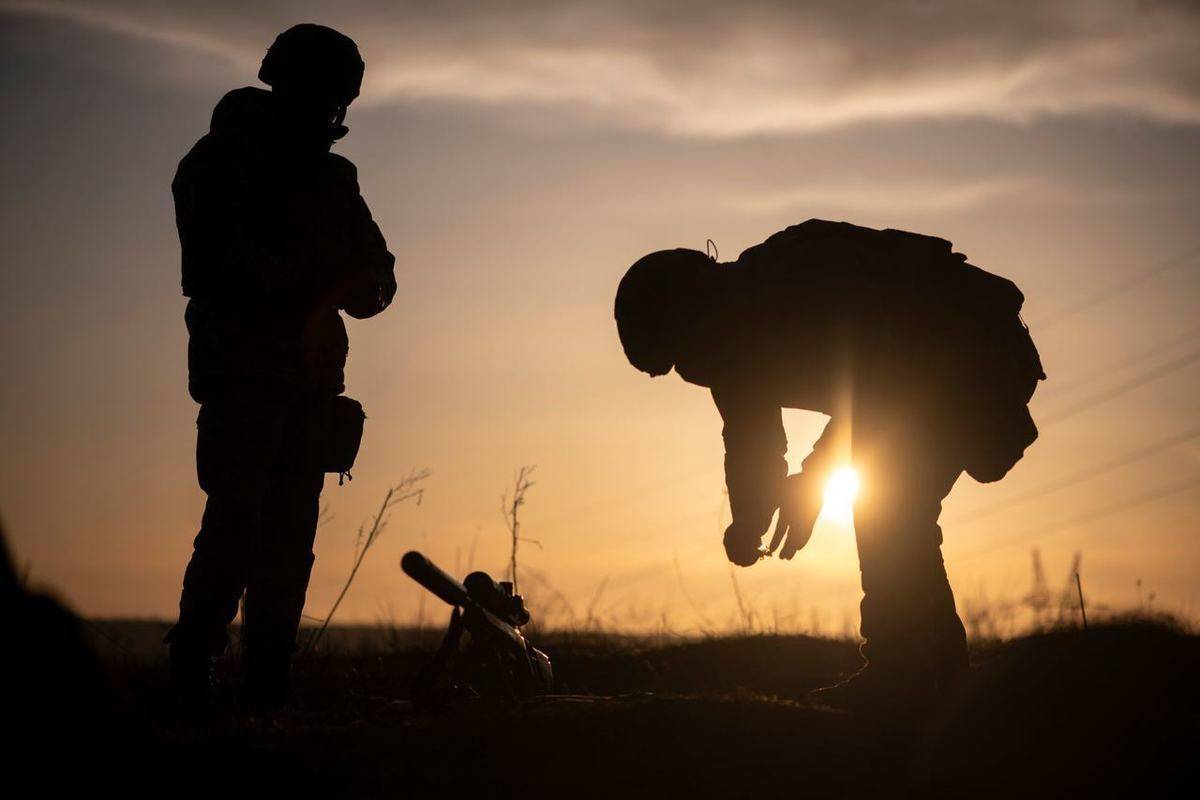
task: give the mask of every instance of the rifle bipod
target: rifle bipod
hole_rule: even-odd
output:
[[[455,697],[524,697],[548,693],[554,688],[550,659],[526,640],[519,628],[531,619],[521,597],[513,594],[511,584],[495,582],[484,572],[472,572],[461,584],[419,553],[412,551],[403,556],[402,569],[422,586],[453,607],[446,632],[436,653],[418,672],[412,686],[414,708],[434,710]]]

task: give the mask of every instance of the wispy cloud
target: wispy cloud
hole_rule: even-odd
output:
[[[817,181],[789,188],[764,189],[745,192],[731,190],[724,194],[725,204],[734,210],[751,213],[813,212],[816,208],[866,214],[893,213],[899,208],[910,214],[942,214],[976,209],[994,202],[1020,200],[1024,205],[1041,204],[1062,208],[1067,205],[1132,203],[1142,199],[1133,191],[1098,190],[1094,187],[1076,187],[1037,178],[1012,177],[954,180],[929,178],[898,181],[847,179],[835,181]]]
[[[1118,113],[1173,123],[1200,124],[1200,16],[1194,3],[1123,0],[1058,0],[1025,4],[1001,0],[927,2],[923,0],[725,3],[699,0],[601,2],[431,3],[348,2],[336,5],[299,2],[287,9],[221,0],[206,3],[20,0],[0,5],[9,10],[56,15],[106,29],[217,55],[252,71],[275,32],[297,21],[314,20],[340,27],[359,41],[369,65],[364,103],[415,102],[430,99],[486,104],[551,104],[582,119],[679,135],[721,137],[820,130],[859,123],[920,118],[987,118],[1021,122],[1043,115]]]

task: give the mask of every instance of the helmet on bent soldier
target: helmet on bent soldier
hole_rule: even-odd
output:
[[[628,360],[637,369],[652,376],[667,374],[674,367],[687,330],[688,317],[695,294],[714,263],[707,255],[698,251],[683,248],[654,252],[640,259],[630,267],[618,286],[614,311],[619,337]]]

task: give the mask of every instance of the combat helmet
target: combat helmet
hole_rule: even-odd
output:
[[[699,251],[682,248],[655,252],[641,258],[630,267],[618,286],[614,311],[619,337],[628,360],[636,368],[653,376],[666,374],[674,367],[685,332],[685,320],[692,296],[707,268],[713,264],[709,257]]]
[[[281,33],[267,51],[258,74],[261,81],[276,90],[307,97],[337,107],[340,116],[344,116],[345,110],[359,94],[365,66],[354,40],[331,28],[315,24],[298,24]]]

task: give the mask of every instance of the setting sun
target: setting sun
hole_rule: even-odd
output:
[[[837,470],[829,479],[825,487],[822,515],[828,519],[848,525],[853,519],[853,506],[855,497],[860,487],[860,480],[857,472],[853,468],[848,467]]]

